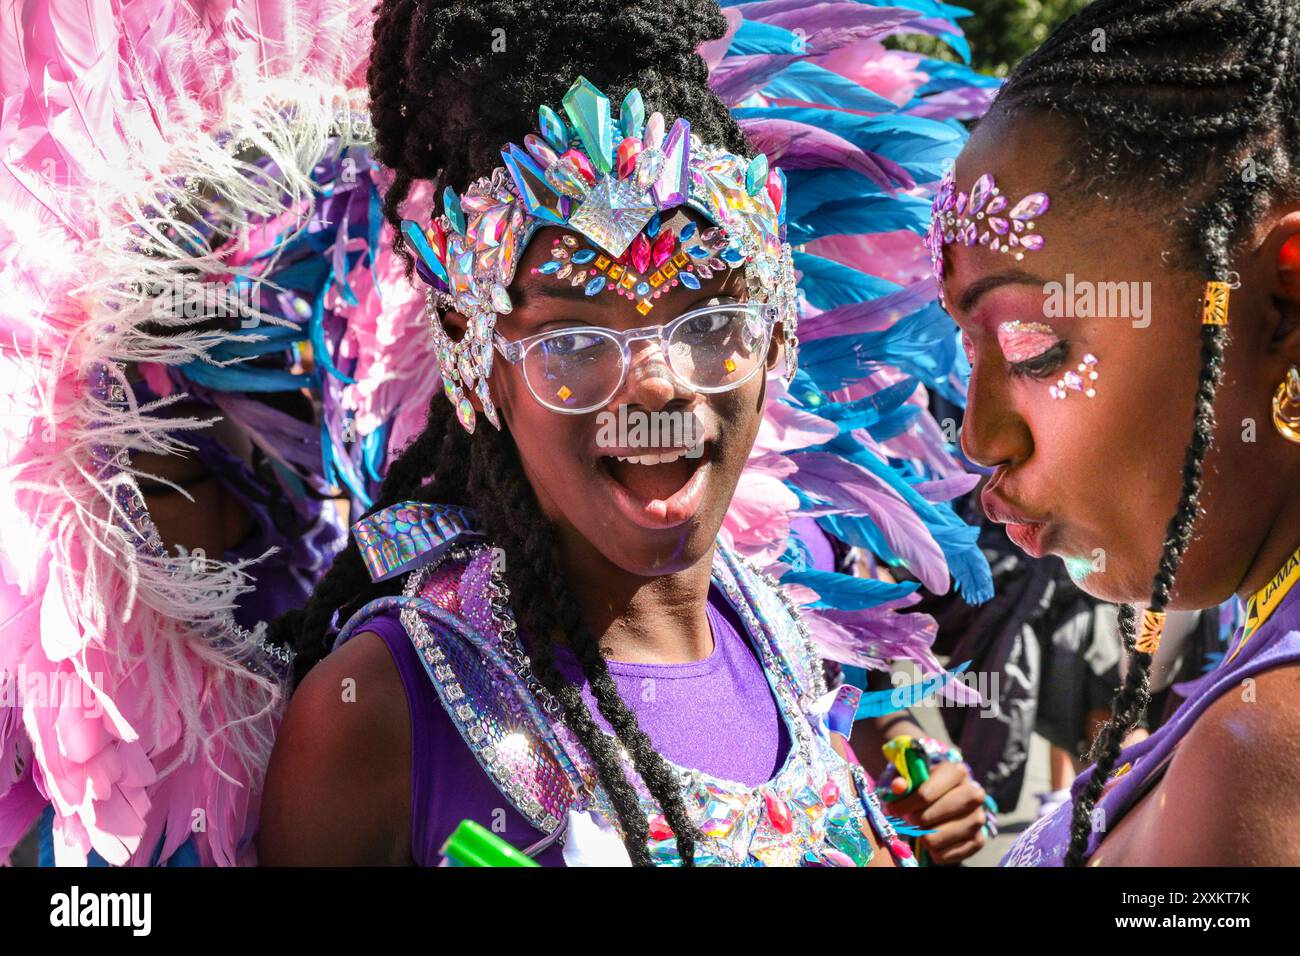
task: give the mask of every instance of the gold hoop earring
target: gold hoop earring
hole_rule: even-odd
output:
[[[1293,443],[1300,444],[1300,370],[1291,365],[1283,382],[1279,385],[1273,400],[1273,417],[1274,425],[1282,436]]]

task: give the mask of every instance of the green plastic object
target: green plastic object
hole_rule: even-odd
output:
[[[443,845],[441,852],[454,866],[479,867],[539,867],[537,863],[521,851],[472,820],[463,820]]]

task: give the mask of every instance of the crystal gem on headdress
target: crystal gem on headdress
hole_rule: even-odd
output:
[[[508,148],[502,151],[502,156],[527,209],[530,214],[556,225],[564,225],[568,216],[570,201],[568,197],[557,195],[546,180],[543,171],[535,164],[530,156],[513,144],[509,144]]]
[[[560,154],[568,148],[568,132],[563,121],[557,113],[547,105],[541,105],[539,109],[539,129],[553,150]]]
[[[481,377],[476,384],[475,390],[483,409],[484,414],[493,426],[500,429],[500,422],[494,404],[491,399],[488,383],[486,377]]]
[[[645,147],[643,142],[643,148],[637,157],[635,175],[637,188],[643,192],[648,191],[655,181],[663,167],[664,157],[661,151],[657,148]]]
[[[588,182],[578,173],[573,164],[561,158],[560,160],[545,169],[544,176],[547,183],[556,191],[562,195],[574,199],[584,198],[589,190]]]
[[[749,165],[746,171],[746,190],[750,196],[756,196],[767,184],[769,165],[765,154],[760,153]]]
[[[537,162],[543,171],[554,163],[558,161],[559,157],[558,153],[550,147],[543,138],[535,134],[529,133],[524,138],[525,148]]]
[[[635,137],[627,137],[619,145],[617,151],[617,174],[620,179],[627,179],[635,173],[637,166],[637,159],[643,148],[641,141]]]
[[[560,161],[566,164],[579,175],[587,187],[595,184],[597,177],[596,171],[587,155],[576,148],[570,148],[561,155]]]
[[[656,204],[661,207],[680,205],[686,201],[689,184],[690,140],[690,124],[684,119],[679,118],[674,124],[663,144],[664,165],[651,189]]]
[[[641,138],[646,149],[659,149],[663,141],[665,126],[663,115],[656,111],[651,114],[647,122]]]
[[[645,123],[645,112],[643,98],[639,90],[634,88],[625,96],[620,108],[619,125],[620,131],[624,137],[639,138],[642,134]]]
[[[608,174],[613,168],[613,124],[609,99],[586,78],[580,76],[563,97],[565,110],[584,147],[585,152],[599,173]]]
[[[460,201],[454,189],[448,185],[444,191],[443,198],[445,215],[457,233],[463,236],[466,230],[466,224]]]
[[[645,195],[639,192],[631,181],[605,177],[599,181],[569,220],[570,227],[583,233],[614,256],[621,256],[657,210]]]

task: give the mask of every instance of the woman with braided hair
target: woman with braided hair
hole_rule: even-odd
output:
[[[1061,555],[1081,588],[1122,605],[1121,622],[1132,657],[1109,719],[1093,746],[1094,766],[1075,781],[1073,800],[1023,834],[1004,863],[1023,865],[1211,865],[1300,863],[1300,588],[1300,428],[1300,14],[1293,0],[1100,0],[1079,13],[1017,67],[974,132],[935,203],[930,246],[947,308],[960,325],[973,368],[962,446],[970,458],[995,470],[982,502],[1026,553]],[[1149,699],[1148,674],[1167,610],[1213,607],[1234,594],[1247,602],[1247,619],[1219,667],[1188,687],[1179,712],[1148,739],[1122,747]]]
[[[390,466],[379,494],[305,607],[276,620],[270,637],[295,648],[297,685],[269,767],[257,850],[262,863],[438,863],[446,839],[462,819],[476,819],[543,863],[914,865],[846,743],[861,691],[828,687],[807,629],[776,583],[717,538],[762,424],[773,369],[796,381],[796,293],[783,174],[754,149],[710,84],[698,48],[727,34],[727,20],[710,0],[611,5],[591,2],[472,3],[387,0],[378,10],[368,77],[377,157],[394,175],[383,206],[426,293],[444,395],[434,395],[425,429]],[[957,861],[982,845],[983,795],[961,771],[942,772],[923,796],[938,862]],[[830,442],[840,427],[806,415],[778,427],[809,430],[803,446]],[[442,212],[433,217],[412,186],[430,180]],[[902,599],[910,588],[863,581],[853,587]]]

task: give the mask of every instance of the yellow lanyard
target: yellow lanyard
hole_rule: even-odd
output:
[[[1250,597],[1246,604],[1246,615],[1241,638],[1239,644],[1229,657],[1227,663],[1235,658],[1250,637],[1259,630],[1283,601],[1289,592],[1300,580],[1300,549],[1297,549],[1287,560],[1271,580],[1262,588]]]

